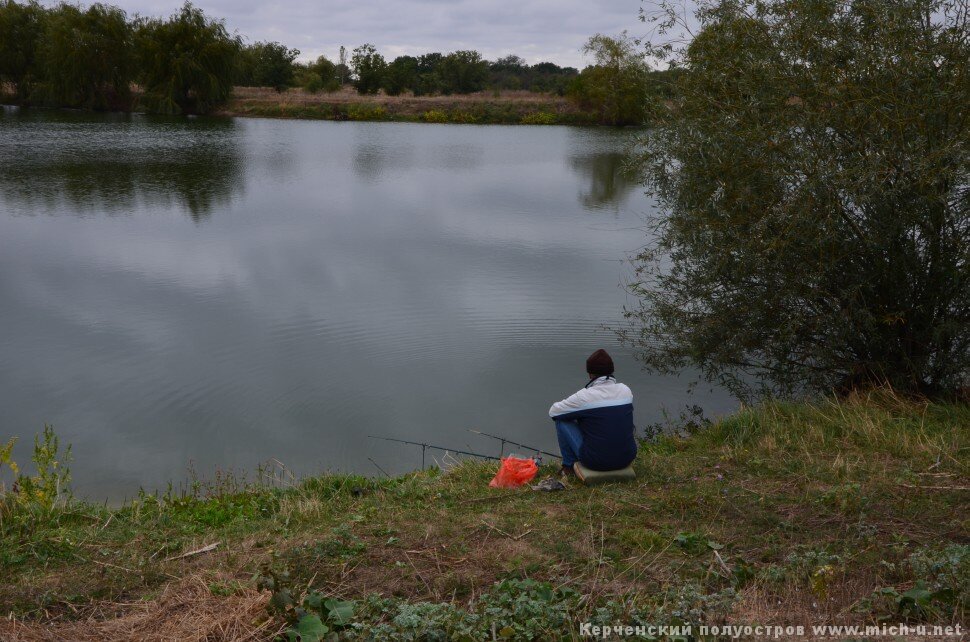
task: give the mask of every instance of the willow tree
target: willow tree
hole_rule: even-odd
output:
[[[582,49],[584,53],[592,56],[594,64],[585,68],[571,83],[568,92],[570,96],[583,109],[595,113],[602,124],[619,125],[643,125],[647,106],[647,79],[649,71],[644,52],[639,48],[638,43],[624,32],[615,37],[598,34],[590,38]]]
[[[97,3],[83,10],[77,6],[64,3],[51,10],[43,21],[46,26],[40,50],[43,68],[40,92],[46,102],[60,106],[79,107],[94,109],[127,108],[130,100],[130,87],[134,71],[132,60],[132,30],[125,13],[116,7]]]
[[[38,80],[39,70],[39,56],[44,27],[45,11],[35,0],[19,3],[9,0],[1,0],[0,5],[0,84],[6,83],[12,86],[16,95],[20,99],[27,98],[34,83]],[[4,89],[0,86],[0,95]]]
[[[164,113],[206,113],[225,102],[231,94],[236,60],[241,46],[240,38],[229,34],[223,22],[207,18],[203,11],[186,2],[178,13],[167,20],[150,19],[140,22],[137,32],[136,46],[140,72],[139,80],[144,89],[146,102],[153,111]]]
[[[701,26],[687,46],[656,46],[649,52],[684,70],[676,79],[674,105],[656,106],[655,127],[642,141],[642,167],[647,184],[659,203],[652,243],[637,258],[637,277],[630,286],[643,303],[627,312],[632,324],[627,334],[648,366],[665,372],[691,365],[742,395],[837,390],[887,383],[906,391],[941,394],[967,385],[970,368],[970,127],[970,38],[967,3],[962,0],[732,0],[703,3],[691,24]],[[677,24],[676,14],[661,13],[661,33]]]

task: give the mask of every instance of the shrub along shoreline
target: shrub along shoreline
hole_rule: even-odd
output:
[[[677,434],[643,443],[636,462],[637,482],[548,493],[530,490],[498,491],[486,487],[495,465],[469,462],[387,479],[332,475],[258,486],[225,476],[193,484],[189,493],[146,494],[118,509],[81,502],[46,504],[4,495],[0,504],[0,606],[2,639],[133,639],[151,635],[181,639],[268,638],[293,626],[313,641],[327,630],[348,639],[574,639],[581,624],[859,624],[894,623],[967,624],[970,577],[967,508],[970,405],[905,401],[887,393],[810,403],[765,403],[711,423],[692,420],[671,427]],[[50,459],[50,440],[41,442],[41,459]],[[547,464],[539,477],[556,470]]]

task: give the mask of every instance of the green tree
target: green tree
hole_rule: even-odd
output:
[[[315,93],[320,90],[331,91],[335,91],[340,87],[337,75],[337,66],[324,56],[320,56],[312,63],[305,66],[298,79],[298,83],[308,91]]]
[[[384,78],[384,91],[389,95],[398,95],[407,90],[413,90],[418,77],[418,59],[412,56],[401,56],[396,58],[387,68]]]
[[[256,60],[255,53],[251,47],[241,46],[234,60],[233,79],[233,84],[237,86],[248,87],[253,87],[258,86],[255,79],[255,72]]]
[[[525,78],[529,72],[529,67],[523,58],[514,54],[510,54],[489,64],[489,85],[497,89],[509,89],[516,90],[524,88]]]
[[[418,56],[418,62],[417,77],[414,82],[412,90],[416,96],[434,94],[440,92],[440,79],[438,74],[438,70],[444,57],[440,52],[432,52]]]
[[[906,391],[941,394],[967,384],[970,371],[970,153],[970,34],[966,4],[960,0],[734,0],[706,5],[696,14],[702,28],[689,46],[668,52],[670,60],[685,70],[676,79],[674,106],[657,109],[654,128],[642,140],[642,168],[659,206],[655,240],[637,259],[637,277],[631,288],[643,302],[627,314],[632,322],[626,333],[650,368],[667,372],[691,365],[740,394],[843,390],[885,383]]]
[[[293,63],[300,52],[296,49],[290,49],[278,42],[258,42],[248,48],[253,61],[252,80],[256,86],[271,87],[280,93],[293,84],[294,71]]]
[[[236,59],[241,47],[240,38],[229,35],[222,21],[207,18],[201,10],[186,2],[178,13],[167,20],[151,19],[142,21],[138,29],[136,41],[140,70],[140,81],[145,91],[145,98],[151,108],[161,113],[205,113],[225,102],[232,90]]]
[[[530,68],[529,73],[529,81],[526,88],[536,92],[553,92],[561,96],[565,95],[571,81],[579,75],[579,71],[572,67],[561,67],[551,62],[540,62]]]
[[[56,105],[94,109],[124,108],[129,106],[134,69],[132,62],[132,29],[124,12],[117,8],[102,4],[94,4],[84,11],[75,5],[62,4],[51,10],[47,18],[41,53],[43,68],[43,83],[40,89],[45,102]]]
[[[638,125],[644,122],[647,103],[646,80],[649,68],[645,61],[645,52],[641,51],[634,40],[624,33],[617,37],[613,37],[597,34],[589,39],[582,50],[588,55],[592,53],[594,64],[583,70],[570,86],[568,93],[583,109],[597,113],[600,123],[614,125]]]
[[[0,3],[0,84],[7,83],[13,86],[16,96],[22,100],[28,97],[32,86],[40,72],[38,61],[44,27],[45,11],[35,0],[22,4],[9,0],[5,0]]]
[[[355,85],[359,94],[376,94],[382,85],[387,67],[386,62],[382,55],[378,53],[372,44],[365,44],[353,49],[350,66],[355,76]]]
[[[443,57],[438,65],[437,71],[440,81],[440,90],[446,94],[454,93],[465,94],[482,90],[488,77],[488,63],[482,59],[481,54],[476,51],[463,50],[451,53]]]

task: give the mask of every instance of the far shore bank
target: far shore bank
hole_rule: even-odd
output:
[[[216,114],[228,116],[333,120],[411,122],[471,124],[582,125],[596,124],[595,114],[582,111],[565,97],[522,91],[489,91],[463,95],[412,96],[360,95],[349,88],[335,92],[312,94],[301,89],[289,89],[281,93],[269,88],[253,88],[237,87],[230,101]]]
[[[597,124],[596,114],[581,110],[566,97],[523,91],[489,91],[463,95],[412,96],[360,95],[349,87],[335,92],[319,92],[315,94],[296,88],[278,92],[270,88],[237,87],[229,101],[222,107],[209,114],[214,116],[349,121],[415,122],[460,124],[559,125],[589,126]],[[0,104],[26,107],[11,95],[0,95]],[[131,112],[138,112],[136,97]]]

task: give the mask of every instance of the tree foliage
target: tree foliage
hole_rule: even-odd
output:
[[[597,113],[600,123],[614,125],[638,125],[644,122],[648,102],[646,90],[649,68],[645,61],[645,53],[641,51],[636,42],[624,33],[616,37],[597,34],[589,39],[583,49],[584,53],[593,55],[594,64],[584,69],[570,86],[569,94],[582,108]]]
[[[272,87],[279,93],[293,84],[293,62],[300,53],[298,49],[291,49],[278,42],[260,42],[253,45],[256,62],[254,69],[254,76],[258,85]]]
[[[451,53],[441,59],[437,71],[443,93],[456,93],[465,94],[483,90],[488,76],[488,63],[482,59],[481,54],[476,51],[464,50]]]
[[[338,75],[338,66],[324,56],[320,56],[313,62],[308,64],[294,63],[294,77],[296,83],[311,93],[315,93],[321,90],[330,91],[336,91],[340,86]]]
[[[631,287],[643,303],[627,313],[632,324],[626,333],[649,368],[667,372],[691,365],[740,394],[843,390],[885,382],[905,391],[941,393],[966,385],[970,366],[970,192],[968,106],[970,102],[970,38],[967,3],[957,0],[735,0],[703,4],[697,15],[702,29],[686,48],[660,47],[650,50],[684,68],[676,80],[676,105],[656,112],[654,129],[642,139],[642,169],[659,206],[655,242],[637,257],[637,277]],[[675,13],[660,15],[666,29],[675,25]]]
[[[13,86],[17,96],[22,99],[27,97],[40,72],[38,60],[41,40],[45,24],[45,11],[35,0],[20,5],[12,0],[3,0],[0,4],[0,83],[8,83]]]
[[[229,34],[223,22],[206,17],[203,11],[186,2],[178,13],[166,20],[148,19],[140,23],[136,38],[140,72],[139,80],[144,88],[146,101],[157,111],[164,113],[205,113],[227,100],[231,92],[236,59],[241,47],[240,39]]]
[[[383,87],[386,94],[391,95],[398,95],[409,89],[414,87],[418,79],[418,59],[412,56],[399,56],[393,60],[386,70]]]
[[[355,86],[359,94],[376,94],[384,82],[384,76],[387,68],[387,64],[383,56],[377,52],[376,48],[370,44],[365,44],[353,49],[350,66],[355,77]]]
[[[522,57],[512,54],[490,63],[488,73],[488,86],[497,89],[522,90],[537,92],[551,92],[564,96],[570,83],[579,73],[577,69],[570,67],[562,67],[550,62],[542,62],[529,66]]]
[[[118,8],[96,3],[85,10],[71,4],[61,4],[49,12],[44,21],[46,27],[41,40],[40,53],[42,68],[42,80],[39,89],[45,102],[62,106],[104,109],[125,105],[129,102],[131,81],[135,70],[132,62],[133,32],[125,13]]]
[[[283,91],[294,84],[294,61],[300,52],[296,49],[290,49],[278,42],[259,42],[241,49],[236,65],[235,82],[241,86],[273,87],[278,93]]]

